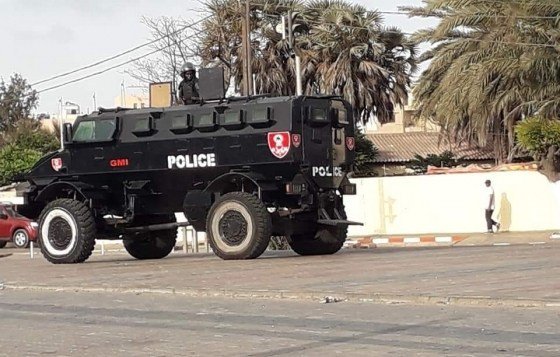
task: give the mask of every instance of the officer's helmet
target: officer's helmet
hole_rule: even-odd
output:
[[[189,72],[194,72],[196,71],[194,66],[191,62],[187,62],[182,66],[181,70],[181,74]]]

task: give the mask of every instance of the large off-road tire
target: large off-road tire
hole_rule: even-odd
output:
[[[169,255],[173,250],[176,243],[177,229],[170,229],[132,234],[123,235],[123,244],[128,253],[133,257],[140,260],[153,259],[161,259]],[[165,223],[169,223],[175,220],[175,215],[171,216],[157,216],[145,217],[145,219],[140,219],[141,223],[145,225]]]
[[[289,244],[293,251],[302,256],[317,255],[328,255],[336,253],[342,248],[347,236],[347,226],[337,227],[332,227],[322,227],[313,234],[297,235],[295,234],[290,237]]]
[[[251,194],[243,192],[231,192],[220,197],[212,206],[207,216],[206,231],[209,242],[216,255],[225,260],[244,259],[253,259],[259,257],[266,249],[270,241],[272,226],[270,214],[260,199]]]
[[[95,247],[96,228],[93,214],[87,205],[79,201],[71,199],[58,199],[46,205],[41,214],[39,220],[38,240],[42,253],[46,259],[52,263],[58,264],[81,263],[88,259]]]
[[[29,245],[30,239],[29,241],[29,236],[26,230],[24,229],[18,229],[13,233],[12,238],[12,242],[16,248],[27,248]]]
[[[9,242],[5,241],[0,241],[0,249],[4,248],[7,244]]]

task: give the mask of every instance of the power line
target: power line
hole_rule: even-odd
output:
[[[145,47],[153,44],[159,41],[181,32],[187,29],[195,26],[205,20],[212,16],[209,15],[191,24],[183,26],[183,27],[173,32],[151,41],[137,46],[125,51],[102,60],[96,62],[86,66],[60,74],[51,77],[31,84],[31,86],[34,86],[70,75],[99,65],[108,62]]]
[[[454,37],[442,38],[441,41],[448,40],[454,40],[454,39],[466,41],[486,43],[491,43],[509,45],[511,45],[537,47],[556,48],[560,46],[560,45],[550,44],[542,44],[532,43],[516,42],[496,41],[468,38]],[[321,25],[341,27],[347,28],[364,29],[372,31],[375,28],[370,27],[331,23],[327,23],[315,21],[311,21],[307,20],[306,23],[309,23],[317,25]],[[399,34],[412,36],[415,34],[398,31],[386,30],[381,33]],[[264,15],[272,18],[276,18],[278,16],[271,14],[264,14]]]
[[[510,16],[506,15],[479,14],[478,14],[475,15],[480,17],[497,18],[505,18],[528,19],[560,19],[560,15],[558,16],[549,16],[527,15],[520,15],[518,16],[514,15]],[[425,17],[421,15],[412,15],[408,12],[402,11],[388,11],[370,10],[366,10],[369,12],[373,12],[378,14],[391,15],[398,15],[416,17]],[[350,9],[339,8],[335,7],[328,8],[312,7],[305,6],[304,10],[305,9],[316,10],[335,10],[346,10],[350,11]],[[515,1],[511,1],[507,0],[503,1],[497,0],[479,0],[479,1],[492,3],[509,4],[515,3]],[[560,4],[549,4],[550,6],[554,6],[558,5],[560,10]],[[250,5],[253,6],[264,6],[266,5],[255,4]],[[432,15],[430,15],[424,15],[427,17],[436,17]],[[287,9],[290,7],[286,7]]]
[[[172,46],[173,44],[168,45],[137,57],[118,64],[99,71],[63,83],[37,91],[37,95],[38,94],[55,89],[90,78],[104,73],[116,68],[121,67],[132,62],[139,60],[161,51]],[[204,31],[200,31],[196,33],[193,35],[196,36]]]

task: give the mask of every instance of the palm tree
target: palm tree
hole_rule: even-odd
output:
[[[393,120],[393,105],[406,103],[410,79],[416,68],[416,46],[397,29],[383,27],[381,14],[341,0],[319,0],[306,3],[295,1],[251,1],[251,16],[253,68],[256,78],[256,93],[273,93],[292,96],[295,92],[295,71],[294,50],[302,59],[303,86],[305,94],[332,94],[344,96],[354,107],[356,116],[365,122],[374,115],[382,123]],[[240,24],[241,16],[237,0],[209,0],[207,8],[211,16],[203,25],[203,38],[200,48],[200,54],[204,63],[215,63],[224,67],[226,71],[235,81],[238,89],[242,76]],[[294,21],[297,26],[294,35],[294,49],[275,29],[281,15],[287,14],[288,10],[297,13]]]
[[[481,146],[494,147],[496,158],[500,161],[512,160],[515,145],[514,125],[525,117],[537,113],[549,119],[558,118],[560,113],[560,47],[559,43],[560,3],[533,0],[515,1],[499,1],[473,0],[466,3],[461,0],[426,0],[423,8],[402,8],[414,16],[436,17],[441,20],[435,28],[419,31],[413,39],[432,44],[432,48],[421,57],[420,61],[431,61],[429,67],[420,77],[414,92],[420,111],[419,115],[436,121],[459,141],[466,141]]]

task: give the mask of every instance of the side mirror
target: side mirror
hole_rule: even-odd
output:
[[[0,219],[4,220],[8,219],[8,215],[4,213],[0,213]]]
[[[65,123],[63,127],[63,140],[65,145],[72,143],[73,130],[72,129],[72,124],[68,123]]]

